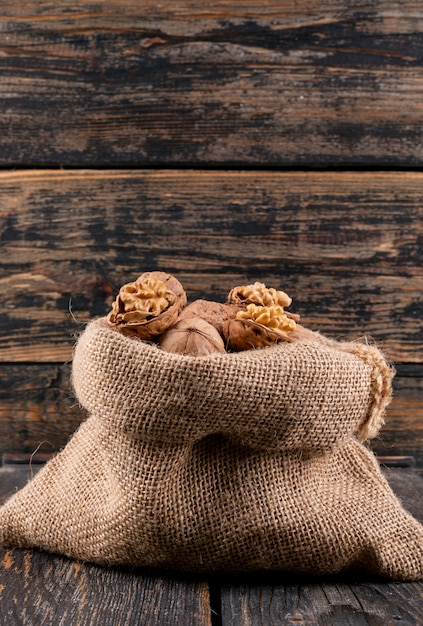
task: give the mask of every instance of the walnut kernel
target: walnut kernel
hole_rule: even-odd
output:
[[[264,306],[290,306],[292,299],[283,291],[277,290],[273,288],[267,288],[264,283],[256,282],[253,284],[235,287],[231,290],[228,296],[227,303],[238,303],[242,302],[247,303],[251,303]]]
[[[186,303],[186,296],[181,284],[174,277],[162,272],[150,272],[141,275],[136,281],[122,286],[108,316],[108,321],[124,334],[132,336],[137,336],[142,339],[151,339],[163,332],[175,322],[181,309]],[[169,289],[170,285],[174,290]]]
[[[285,338],[286,336],[286,332],[292,331],[296,329],[296,322],[292,319],[288,318],[282,306],[260,306],[253,304],[248,304],[245,311],[240,311],[236,314],[237,319],[242,319],[249,320],[266,327]]]

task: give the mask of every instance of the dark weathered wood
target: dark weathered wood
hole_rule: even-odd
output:
[[[421,106],[423,83],[423,9],[419,0],[405,0],[398,6],[389,1],[346,3],[342,0],[313,0],[284,2],[219,0],[207,6],[200,0],[175,3],[139,2],[64,1],[57,3],[35,0],[13,3],[8,0],[1,5],[0,80],[0,163],[6,166],[184,164],[261,164],[282,165],[383,164],[420,165],[423,161],[423,114]]]
[[[386,422],[379,436],[371,442],[374,450],[381,455],[408,455],[414,457],[418,467],[423,469],[423,377],[397,377],[394,381],[394,396],[392,404],[388,408]]]
[[[0,174],[1,226],[0,288],[3,304],[0,316],[0,359],[4,361],[70,361],[74,337],[91,317],[106,314],[120,285],[136,278],[141,271],[158,269],[172,272],[183,282],[190,300],[201,296],[224,301],[231,287],[258,279],[286,290],[294,299],[291,309],[301,314],[303,324],[328,334],[353,339],[366,334],[375,338],[395,362],[423,362],[423,338],[422,325],[423,175],[419,173],[305,173],[166,171],[117,171],[21,172]]]
[[[208,588],[207,581],[156,575],[111,568],[102,568],[35,551],[9,549],[0,551],[0,623],[5,624],[21,624],[25,626],[66,626],[70,624],[81,626],[96,624],[107,626],[137,626],[141,624],[152,626],[211,626]]]
[[[273,626],[299,624],[310,626],[342,625],[373,626],[384,626],[396,624],[407,626],[420,626],[422,622],[423,608],[423,583],[393,583],[368,580],[349,579],[345,577],[332,577],[325,580],[304,580],[272,575],[247,577],[243,582],[235,579],[225,581],[221,593],[221,623],[233,626]],[[407,509],[418,519],[423,522],[423,480],[411,471],[399,470],[388,470],[386,475],[393,489]]]
[[[338,582],[287,584],[265,584],[237,585],[234,580],[234,586],[222,590],[222,624],[230,626],[278,626],[298,624],[306,626],[381,626],[399,624],[406,626],[420,626],[423,612],[423,583],[346,583]]]
[[[72,391],[70,380],[70,370],[68,365],[19,366],[13,365],[8,366],[2,365],[0,369],[0,455],[5,452],[51,453],[63,447],[85,417],[85,413],[79,405]]]
[[[423,478],[411,469],[406,470],[402,469],[386,468],[383,472],[393,490],[398,496],[404,507],[418,520],[423,524]]]
[[[33,465],[29,463],[25,465],[4,465],[0,467],[0,505],[20,489],[25,486],[26,483],[33,478],[42,465]]]
[[[224,300],[230,287],[257,279],[285,289],[294,297],[293,309],[302,313],[304,324],[333,336],[357,337],[368,333],[376,338],[392,359],[415,362],[411,377],[397,377],[395,399],[389,410],[387,424],[373,446],[380,455],[413,455],[419,467],[423,464],[422,379],[417,376],[423,355],[422,310],[422,210],[423,178],[422,174],[182,172],[175,171],[85,172],[33,172],[3,173],[0,177],[0,194],[2,205],[0,279],[3,307],[0,316],[0,358],[4,361],[70,361],[75,335],[91,317],[106,313],[119,286],[147,269],[165,269],[176,274],[185,285],[190,298],[207,297]],[[72,394],[69,365],[10,365],[0,367],[0,452],[47,452],[61,448],[85,416]]]

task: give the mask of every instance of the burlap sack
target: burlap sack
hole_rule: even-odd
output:
[[[126,564],[207,572],[275,569],[318,574],[331,573],[347,568],[359,568],[397,579],[417,579],[423,576],[423,528],[400,505],[382,475],[374,457],[358,440],[377,434],[390,393],[391,372],[377,348],[359,344],[340,344],[330,341],[284,344],[261,350],[196,358],[165,353],[156,346],[120,335],[102,319],[89,324],[77,343],[73,367],[73,382],[77,396],[90,415],[63,450],[41,470],[29,484],[9,500],[0,511],[0,539],[3,544],[44,549],[101,564]]]

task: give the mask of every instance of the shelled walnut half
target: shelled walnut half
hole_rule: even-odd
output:
[[[108,316],[108,321],[115,326],[121,332],[126,335],[139,337],[141,339],[151,340],[160,335],[176,322],[179,314],[187,302],[185,291],[179,281],[168,273],[158,272],[145,272],[133,282],[122,286]]]

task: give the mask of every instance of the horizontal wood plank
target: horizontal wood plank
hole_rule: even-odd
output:
[[[418,626],[421,622],[423,606],[423,583],[345,583],[335,581],[322,584],[317,583],[250,585],[235,586],[224,589],[222,593],[222,624],[230,626],[291,626],[295,624],[314,626],[328,625],[357,626],[401,624],[405,626]]]
[[[393,400],[387,411],[386,422],[377,438],[371,441],[372,448],[380,456],[389,456],[401,455],[414,457],[417,466],[421,471],[423,467],[423,377],[397,377],[394,381],[394,395]]]
[[[419,0],[405,0],[398,7],[390,1],[347,3],[340,0],[318,0],[272,2],[265,0],[219,0],[207,7],[201,0],[172,3],[113,1],[104,2],[63,0],[58,6],[46,0],[26,0],[20,3],[2,2],[0,21],[0,111],[0,166],[128,166],[152,164],[307,165],[421,165],[423,161],[423,114],[421,104],[423,85],[423,8]]]
[[[75,336],[92,317],[106,314],[119,287],[147,270],[161,269],[173,273],[183,282],[190,300],[201,297],[224,301],[231,287],[257,280],[285,289],[293,298],[292,310],[301,314],[304,325],[332,336],[353,339],[366,335],[373,337],[394,361],[400,363],[423,363],[423,287],[422,258],[423,242],[422,173],[307,173],[184,171],[47,171],[4,172],[0,174],[1,223],[0,291],[3,303],[0,313],[0,361],[63,362],[71,360]]]
[[[47,454],[54,453],[65,445],[86,415],[75,397],[71,386],[69,365],[59,365],[9,366],[1,365],[0,370],[0,454],[25,452]]]
[[[98,624],[105,626],[135,626],[141,623],[153,626],[211,626],[209,597],[207,581],[139,573],[126,569],[102,568],[56,556],[52,557],[42,552],[12,549],[0,550],[0,621],[4,624],[28,624],[42,626],[77,624],[83,626]]]

